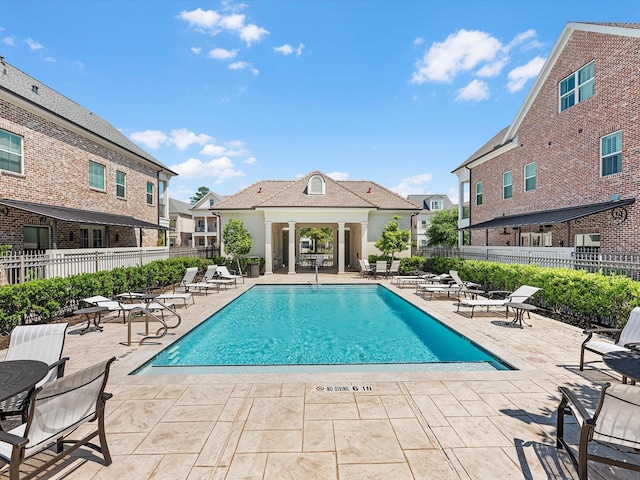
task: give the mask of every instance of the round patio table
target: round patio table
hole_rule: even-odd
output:
[[[640,352],[631,350],[632,351],[621,351],[611,352],[603,355],[603,361],[608,367],[622,375],[622,383],[627,383],[627,379],[631,379],[631,383],[634,384],[638,381],[640,381]]]
[[[30,390],[41,380],[47,375],[49,368],[47,364],[41,361],[29,360],[14,360],[8,361],[0,362],[0,401],[10,398],[22,392]]]

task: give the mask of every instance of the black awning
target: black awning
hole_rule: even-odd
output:
[[[535,212],[524,214],[497,217],[491,220],[466,227],[462,230],[475,229],[484,229],[508,227],[513,227],[562,223],[609,210],[619,207],[623,207],[634,203],[635,198],[627,199],[587,205],[557,209]]]
[[[156,224],[136,219],[130,216],[118,215],[104,213],[36,203],[5,199],[0,199],[0,205],[13,208],[62,221],[97,225],[120,226],[164,230],[168,228]]]

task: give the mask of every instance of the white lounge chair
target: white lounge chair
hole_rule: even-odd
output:
[[[526,285],[523,285],[503,299],[482,298],[472,299],[463,299],[458,301],[457,308],[458,313],[460,306],[471,307],[471,317],[473,317],[475,307],[487,307],[487,311],[491,307],[506,307],[506,315],[508,318],[508,303],[524,303],[530,299],[534,294],[540,290],[539,288]],[[489,296],[490,295],[496,292],[488,292]]]
[[[9,464],[9,480],[18,480],[20,476],[20,466],[25,463],[34,468],[23,479],[32,478],[54,465],[62,458],[84,445],[102,453],[105,467],[112,462],[106,439],[104,416],[105,403],[112,395],[104,392],[111,363],[116,360],[115,357],[44,385],[36,389],[30,400],[26,422],[7,432],[0,431],[0,461]],[[65,440],[80,427],[97,419],[97,426],[92,430],[82,428],[83,436],[80,440]],[[30,457],[50,447],[57,448],[36,461],[24,462]],[[93,445],[90,441],[98,435],[101,447]],[[72,444],[65,449],[64,444]],[[47,477],[54,474],[50,472]]]
[[[359,259],[360,271],[360,276],[362,277],[366,277],[374,275],[374,271],[368,263],[369,262],[362,259]]]
[[[584,333],[589,335],[582,344],[581,348],[579,369],[583,371],[584,361],[584,354],[586,350],[602,355],[616,351],[628,351],[632,348],[636,347],[640,347],[640,307],[635,307],[632,310],[626,324],[623,329],[615,328],[597,328],[584,330]],[[593,339],[593,335],[597,333],[606,333],[618,333],[614,342],[607,340],[599,336]]]
[[[165,310],[175,313],[173,312],[174,304],[170,303],[151,301],[152,302],[143,302],[129,303],[121,302],[100,295],[81,299],[82,302],[93,305],[105,307],[111,312],[117,312],[119,317],[121,312],[123,315],[123,323],[126,322],[127,314],[132,310],[140,308],[151,311],[160,311],[161,313]],[[132,294],[124,294],[128,296]]]
[[[388,270],[388,274],[390,278],[391,276],[392,282],[394,276],[398,276],[399,274],[400,262],[401,264],[400,260],[393,260]]]
[[[425,273],[423,274],[412,275],[404,276],[399,276],[395,277],[398,288],[404,288],[405,285],[416,285],[424,284],[428,283],[431,278],[435,277],[435,275],[431,273]]]
[[[577,395],[565,387],[559,387],[562,397],[557,413],[557,448],[566,450],[578,473],[578,478],[584,480],[588,478],[588,461],[598,462],[637,472],[640,472],[640,395],[640,387],[634,385],[614,384],[607,383],[602,388],[598,405],[594,410],[585,407]],[[564,418],[569,415],[573,416],[580,430],[576,455],[564,436]],[[623,478],[640,478],[640,474],[636,473],[635,476],[630,475]],[[614,478],[605,474],[604,478]]]
[[[62,357],[68,323],[58,323],[56,324],[34,325],[26,325],[16,326],[11,332],[9,345],[5,361],[22,360],[35,360],[45,362],[49,367],[49,373],[35,386],[37,387],[63,376],[65,367],[68,357]],[[0,402],[0,417],[22,414],[25,421],[28,392],[24,392]]]
[[[448,298],[453,292],[457,295],[459,300],[459,295],[464,288],[464,284],[452,283],[447,284],[420,284],[416,285],[416,294],[422,294],[422,297],[426,299],[426,295],[429,294],[429,301],[433,298],[433,293],[447,293]]]
[[[244,276],[242,275],[231,274],[226,266],[218,266],[217,269],[217,273],[219,278],[224,279],[231,279],[237,282],[237,279],[242,279],[242,280],[244,284]]]
[[[219,292],[220,286],[224,286],[225,290],[227,289],[227,286],[231,284],[236,285],[236,280],[231,278],[222,278],[218,272],[218,265],[213,264],[208,266],[203,278],[203,282],[210,284],[216,285]]]
[[[183,277],[178,284],[173,284],[173,293],[176,293],[176,289],[182,288],[186,294],[188,291],[187,285],[193,283],[198,272],[198,267],[188,267]]]

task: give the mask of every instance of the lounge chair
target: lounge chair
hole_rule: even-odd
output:
[[[456,270],[450,270],[449,274],[452,278],[455,283],[463,286],[461,291],[466,297],[468,293],[472,298],[476,298],[478,294],[483,294],[484,292],[483,290],[479,290],[480,284],[472,282],[463,281]]]
[[[406,276],[399,276],[395,277],[396,281],[397,288],[404,288],[405,285],[416,285],[425,284],[429,282],[435,275],[431,273],[423,273],[419,274]]]
[[[112,462],[106,439],[104,416],[105,403],[112,395],[104,392],[111,363],[116,360],[114,356],[110,359],[44,385],[36,389],[30,400],[26,422],[8,432],[0,431],[0,461],[10,464],[9,471],[9,480],[19,480],[21,464],[27,463],[36,470],[30,470],[23,479],[32,478],[54,465],[62,458],[84,445],[102,453],[105,467]],[[84,436],[79,440],[70,441],[65,439],[82,425],[97,419],[97,426],[91,431],[82,429]],[[28,458],[54,445],[57,449],[41,459],[25,462]],[[100,448],[89,442],[97,436],[100,438]],[[68,448],[64,448],[64,444],[71,444]]]
[[[176,290],[182,288],[186,294],[188,293],[188,289],[187,285],[193,283],[198,272],[198,267],[188,267],[183,277],[178,284],[173,284],[173,293],[176,293]]]
[[[506,309],[505,315],[508,317],[508,303],[524,303],[530,299],[534,294],[540,290],[539,288],[526,285],[523,285],[503,299],[486,298],[468,299],[463,299],[458,301],[457,309],[458,313],[460,306],[471,307],[471,317],[473,317],[475,307],[487,307],[487,311],[491,307],[505,307]],[[495,291],[493,292],[488,292],[489,296],[496,293]]]
[[[37,360],[46,363],[49,367],[49,373],[35,386],[38,387],[63,376],[65,367],[68,357],[62,358],[66,332],[68,323],[58,323],[56,324],[34,325],[26,325],[16,326],[11,332],[9,345],[5,361],[22,360]],[[0,419],[12,415],[22,414],[24,422],[26,420],[28,392],[24,392],[0,402]]]
[[[127,318],[127,313],[132,310],[140,308],[151,311],[160,311],[162,314],[164,310],[168,310],[173,313],[174,303],[158,302],[153,301],[149,302],[144,302],[128,303],[122,302],[99,295],[82,299],[80,301],[91,305],[102,306],[107,308],[111,312],[117,312],[119,317],[121,312],[123,315],[123,323],[125,323]],[[131,294],[123,294],[126,295],[133,295]]]
[[[584,354],[586,350],[602,355],[612,352],[619,351],[628,351],[635,347],[640,347],[640,307],[634,307],[631,312],[628,320],[623,329],[615,328],[597,328],[584,330],[584,333],[589,335],[582,344],[581,348],[579,369],[583,371],[584,361]],[[592,338],[595,333],[606,333],[604,332],[617,333],[617,335],[614,342],[605,340],[601,337]]]
[[[236,280],[229,278],[222,278],[218,272],[218,265],[213,264],[208,266],[202,281],[211,284],[216,285],[219,292],[220,286],[224,286],[226,291],[228,284],[234,284],[236,287]]]
[[[429,294],[429,300],[433,300],[433,293],[447,293],[447,298],[452,294],[450,293],[455,293],[459,300],[459,296],[463,289],[465,288],[463,283],[436,284],[430,283],[432,284],[420,284],[416,285],[416,294],[422,294],[422,297],[426,299],[426,295]],[[443,276],[443,280],[445,279]]]
[[[238,275],[234,273],[231,273],[226,266],[218,266],[217,269],[217,273],[219,278],[224,279],[231,279],[237,282],[237,279],[241,278],[244,284],[244,276],[242,275]]]
[[[577,471],[579,479],[584,480],[588,479],[587,462],[592,461],[640,472],[639,456],[640,446],[640,387],[634,385],[614,384],[606,383],[601,390],[599,402],[595,410],[586,408],[574,393],[563,387],[559,387],[562,397],[557,413],[557,433],[556,448],[565,449]],[[573,416],[580,430],[577,456],[564,437],[564,418],[569,415]]]

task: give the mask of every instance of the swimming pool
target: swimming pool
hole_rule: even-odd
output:
[[[256,285],[157,355],[134,374],[265,372],[310,371],[485,370],[505,370],[511,367],[479,346],[470,341],[381,285]]]

